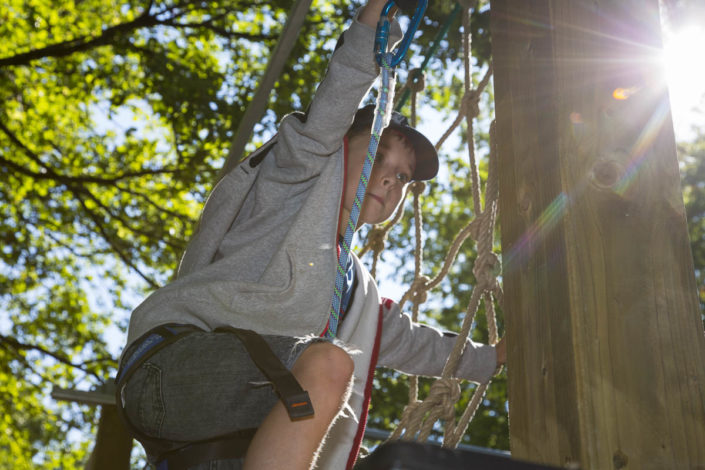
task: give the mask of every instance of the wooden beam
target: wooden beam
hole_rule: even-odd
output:
[[[115,405],[115,392],[111,393],[108,391],[84,391],[72,389],[66,389],[58,387],[53,387],[51,395],[55,400],[60,400],[92,405]]]
[[[584,469],[689,469],[705,467],[705,344],[683,207],[668,96],[656,56],[661,47],[658,0],[492,0],[491,20],[500,179],[500,203],[510,406],[510,438],[513,457],[557,465],[577,463]]]

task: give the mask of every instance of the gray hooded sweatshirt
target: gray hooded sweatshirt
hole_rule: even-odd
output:
[[[128,345],[152,328],[165,323],[189,323],[210,331],[224,325],[254,330],[260,333],[301,337],[322,334],[328,320],[337,262],[337,228],[344,182],[345,156],[343,141],[355,113],[377,76],[377,67],[373,57],[374,30],[355,20],[334,53],[324,80],[320,85],[305,117],[293,114],[282,119],[275,144],[264,158],[256,152],[227,173],[214,188],[205,205],[199,225],[182,259],[176,280],[152,293],[132,314],[128,334]],[[416,324],[391,301],[380,299],[375,281],[357,258],[352,257],[358,281],[353,301],[338,332],[338,337],[354,351],[355,375],[349,407],[352,411],[336,421],[319,461],[319,468],[340,469],[351,468],[362,436],[375,365],[386,366],[411,374],[439,376],[455,340],[434,329]],[[488,380],[496,366],[495,348],[468,342],[456,376],[481,383]],[[392,38],[400,38],[400,29],[396,21],[392,26]]]

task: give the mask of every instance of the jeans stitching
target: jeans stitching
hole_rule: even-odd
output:
[[[161,412],[160,414],[160,418],[158,421],[158,429],[157,427],[158,434],[161,438],[162,432],[163,424],[165,420],[165,416],[166,412],[164,399],[162,389],[162,372],[161,368],[154,366],[157,370],[159,378],[156,389],[158,394],[158,400],[160,407]]]
[[[161,368],[154,364],[146,361],[142,366],[145,371],[147,376],[144,385],[143,393],[147,392],[149,399],[145,400],[153,410],[151,421],[147,423],[144,406],[140,406],[139,411],[139,418],[146,430],[153,433],[154,437],[161,438],[163,425],[165,418],[165,407],[162,390],[162,373]],[[150,383],[154,383],[154,388],[151,388]]]

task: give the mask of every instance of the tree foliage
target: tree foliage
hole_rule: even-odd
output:
[[[3,410],[0,437],[0,461],[9,468],[80,468],[87,457],[97,421],[95,408],[56,402],[48,396],[52,386],[87,390],[109,381],[117,364],[115,341],[123,341],[130,310],[150,291],[168,281],[189,238],[200,209],[228,152],[229,145],[277,40],[293,0],[254,1],[238,0],[199,1],[187,0],[6,0],[0,15],[0,204],[4,216],[0,228],[0,401]],[[251,150],[268,136],[284,113],[307,107],[338,36],[360,2],[344,5],[315,0],[290,58],[270,98],[269,108],[249,145]],[[424,258],[429,271],[436,270],[452,239],[472,211],[467,159],[462,149],[467,136],[461,134],[456,147],[442,151],[450,171],[448,180],[432,182],[424,202],[424,231],[434,242],[426,244]],[[422,105],[448,116],[460,107],[462,91],[459,17],[427,70],[428,79]],[[474,283],[471,267],[476,252],[466,243],[457,266],[425,310],[427,320],[455,330]],[[500,377],[490,391],[464,442],[508,449],[505,381]],[[370,425],[390,430],[406,400],[406,380],[387,370],[378,373]],[[408,68],[419,65],[434,35],[452,9],[452,2],[432,2],[407,64],[398,72],[402,83]],[[391,234],[387,259],[397,270],[401,281],[410,282],[408,233],[412,225],[406,220]],[[489,60],[488,11],[484,0],[473,13],[473,49],[478,73]],[[689,214],[697,223],[691,234],[702,240],[702,165],[694,169]],[[701,286],[704,258],[702,243],[693,246]],[[476,130],[480,154],[486,154],[486,130]]]
[[[0,438],[0,460],[14,468],[75,468],[85,459],[96,417],[93,408],[54,402],[48,395],[52,386],[87,389],[108,381],[114,373],[117,359],[108,347],[107,331],[125,331],[129,311],[145,293],[164,283],[173,272],[206,196],[227,152],[232,135],[261,74],[293,1],[272,2],[108,1],[9,0],[0,12],[0,163],[2,205],[0,283],[2,317],[0,343],[0,383],[4,425]],[[326,64],[334,38],[350,14],[321,1],[313,7],[272,98],[269,126],[290,109],[293,96],[309,97]],[[77,440],[74,430],[87,433]]]
[[[679,146],[679,155],[681,163],[681,176],[683,193],[688,223],[689,236],[691,243],[691,248],[695,270],[696,284],[698,288],[698,296],[702,312],[704,324],[705,324],[705,134],[701,131],[693,142],[683,144]]]

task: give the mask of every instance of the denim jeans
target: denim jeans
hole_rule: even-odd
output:
[[[178,445],[187,442],[203,440],[227,434],[242,429],[257,428],[279,399],[268,380],[254,364],[246,350],[235,335],[227,332],[204,332],[198,331],[187,335],[149,357],[129,379],[121,391],[127,417],[134,426],[149,436]],[[265,340],[287,368],[291,368],[296,360],[312,340],[291,337],[262,335]],[[228,469],[232,470],[242,468],[238,459],[209,462],[192,468],[200,470]]]

